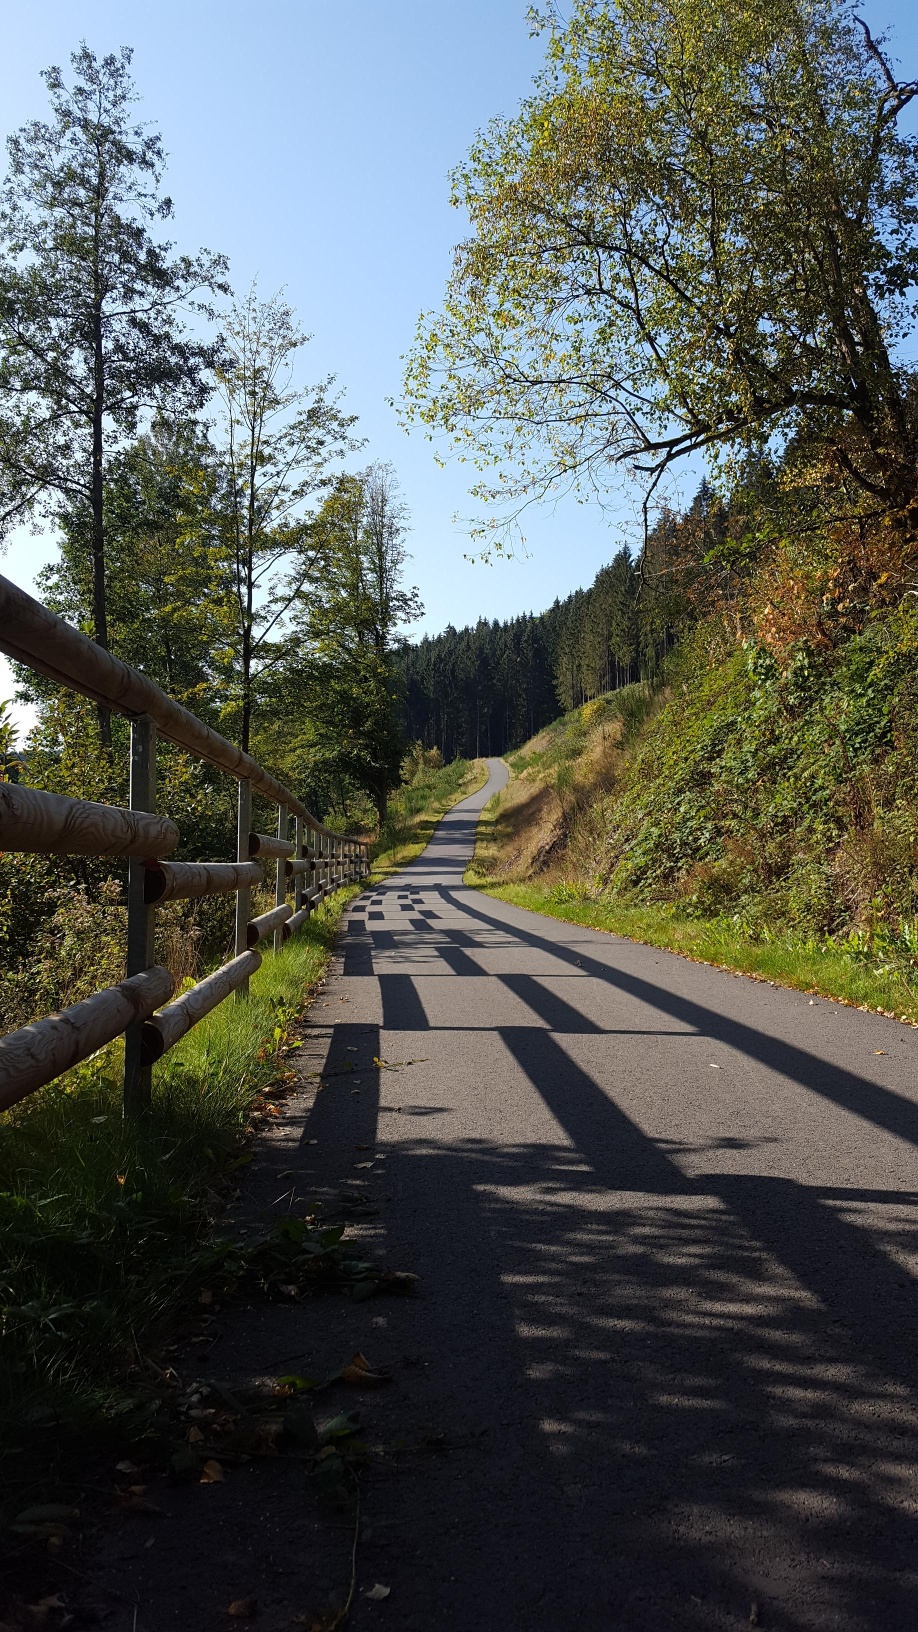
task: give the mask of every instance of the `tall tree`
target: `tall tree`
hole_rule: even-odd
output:
[[[822,450],[840,478],[834,500],[918,538],[918,415],[901,342],[912,321],[918,270],[918,138],[899,129],[899,117],[918,92],[918,81],[898,81],[882,48],[843,0],[733,0],[574,0],[566,22],[554,5],[536,23],[548,31],[548,64],[518,115],[487,127],[454,177],[454,200],[469,216],[473,235],[458,248],[442,312],[424,318],[407,377],[409,409],[500,474],[481,478],[484,497],[523,501],[569,482],[603,490],[616,463],[645,471],[650,487],[676,458],[704,449],[733,454],[798,438]]]
[[[224,355],[216,374],[222,407],[218,456],[222,474],[221,522],[235,586],[239,745],[249,751],[256,680],[279,660],[279,640],[288,613],[301,596],[316,564],[323,542],[313,526],[315,499],[334,479],[328,466],[358,445],[351,432],[356,418],[340,413],[330,377],[311,387],[294,383],[298,355],[310,337],[298,327],[292,310],[279,294],[261,302],[254,287],[234,307],[225,326]]]
[[[44,72],[51,104],[51,120],[30,122],[8,140],[9,170],[0,198],[0,522],[4,528],[30,514],[53,516],[61,506],[86,508],[92,569],[92,631],[98,644],[109,647],[106,585],[104,488],[110,458],[136,431],[143,412],[157,404],[185,412],[198,408],[206,397],[205,373],[214,361],[214,348],[189,334],[180,314],[223,285],[225,261],[211,254],[172,256],[172,244],[155,239],[151,226],[172,216],[172,202],[160,192],[164,156],[159,134],[133,119],[136,97],[129,71],[131,51],[98,58],[84,44],[71,58],[75,81],[68,87],[56,66]]]
[[[372,796],[381,826],[390,790],[397,777],[404,744],[399,716],[400,686],[394,659],[402,628],[422,614],[417,590],[404,585],[408,515],[391,465],[373,464],[360,474],[342,477],[324,503],[312,531],[315,560],[321,564],[309,585],[298,616],[320,681],[315,687],[311,712],[349,777]]]

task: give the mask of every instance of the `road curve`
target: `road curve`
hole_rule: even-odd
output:
[[[450,811],[420,859],[352,904],[331,978],[312,1010],[302,1054],[304,1093],[263,1139],[248,1182],[249,1205],[286,1212],[305,1198],[352,1217],[389,1263],[420,1275],[418,1298],[251,1308],[229,1316],[207,1365],[229,1379],[301,1370],[322,1378],[357,1348],[394,1375],[390,1387],[356,1397],[374,1450],[362,1479],[354,1632],[719,1632],[753,1625],[790,1632],[903,1632],[918,1621],[918,1331],[914,1280],[918,1250],[916,1034],[911,1028],[493,901],[462,884],[480,810],[507,770],[491,760],[488,786]],[[121,1595],[114,1631],[218,1630],[227,1600],[257,1594],[260,1632],[333,1621],[351,1556],[346,1516],[330,1534],[306,1516],[299,1464],[256,1463],[219,1485],[172,1491],[151,1543],[109,1542],[109,1587]]]

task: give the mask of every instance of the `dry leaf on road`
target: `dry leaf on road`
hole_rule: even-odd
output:
[[[385,1599],[390,1595],[391,1589],[377,1582],[372,1588],[367,1591],[364,1595],[367,1599],[374,1601],[380,1601]]]
[[[248,1597],[235,1600],[227,1606],[226,1613],[230,1618],[245,1619],[253,1619],[257,1613],[258,1605],[256,1597]]]
[[[352,1356],[349,1363],[344,1366],[339,1374],[339,1380],[355,1387],[379,1387],[391,1381],[391,1373],[375,1370],[363,1354],[359,1351]]]
[[[205,1462],[201,1472],[200,1483],[205,1484],[224,1482],[224,1471],[222,1465],[217,1461],[212,1459]]]

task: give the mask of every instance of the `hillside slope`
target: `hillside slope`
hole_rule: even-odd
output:
[[[559,718],[509,758],[512,782],[484,818],[470,881],[516,901],[781,981],[918,1020],[918,615],[908,609],[871,626],[826,658],[801,653],[783,673],[760,649],[739,646],[716,624],[701,625],[670,659],[661,686],[630,685]]]

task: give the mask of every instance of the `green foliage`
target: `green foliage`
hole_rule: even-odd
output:
[[[257,1096],[283,1080],[292,1030],[308,990],[323,968],[337,915],[335,903],[253,976],[249,1003],[223,1003],[182,1040],[157,1069],[152,1112],[143,1122],[125,1123],[121,1115],[119,1046],[113,1046],[18,1106],[0,1122],[0,1207],[4,1243],[0,1266],[0,1314],[4,1335],[0,1374],[0,1430],[8,1446],[31,1443],[37,1432],[52,1441],[62,1422],[100,1417],[127,1408],[127,1382],[176,1310],[208,1276],[215,1259],[210,1226],[226,1177],[244,1156],[243,1143]]]
[[[730,909],[752,928],[783,925],[829,935],[877,923],[906,924],[918,913],[918,782],[916,778],[918,616],[908,605],[827,656],[800,647],[783,673],[761,648],[731,649],[706,626],[681,653],[670,674],[671,699],[659,714],[604,813],[604,872],[613,891],[680,901],[702,914]]]
[[[699,533],[698,545],[705,550],[710,543],[707,512],[715,502],[709,486],[703,483],[685,517],[665,516],[649,537],[642,574],[626,549],[619,549],[610,564],[601,568],[589,588],[578,590],[538,615],[523,615],[501,624],[481,619],[473,628],[452,629],[403,648],[396,656],[404,697],[403,712],[407,736],[438,747],[445,757],[507,754],[553,721],[559,704],[568,713],[587,699],[655,676],[676,632],[690,623],[694,615],[675,565],[688,535]]]
[[[563,916],[594,909],[596,923],[701,956],[821,988],[846,998],[912,1014],[918,980],[918,612],[909,600],[837,647],[818,651],[801,643],[782,668],[766,648],[730,638],[719,619],[701,623],[670,657],[660,687],[627,687],[559,719],[510,759],[521,788],[552,788],[563,806],[562,846],[551,846],[521,889]],[[485,826],[479,875],[492,879],[499,870],[502,846],[519,846],[519,833],[498,812]],[[600,751],[603,732],[612,744],[611,758]]]
[[[191,338],[178,313],[200,307],[200,293],[224,287],[225,262],[211,255],[170,257],[171,246],[152,237],[150,227],[172,215],[172,204],[159,190],[164,158],[160,135],[132,119],[131,51],[98,59],[85,44],[71,56],[74,84],[68,88],[58,67],[44,73],[51,104],[51,121],[30,123],[9,139],[9,168],[0,203],[0,525],[5,527],[33,512],[54,517],[60,507],[84,509],[93,518],[87,532],[91,565],[93,634],[101,644],[108,645],[103,494],[110,456],[136,432],[143,411],[168,404],[174,413],[195,411],[207,396],[204,374],[214,361],[214,347]]]
[[[896,122],[916,93],[915,81],[899,84],[868,30],[840,0],[739,0],[714,8],[703,0],[575,0],[564,20],[556,6],[535,22],[547,32],[547,64],[515,117],[492,121],[454,175],[453,201],[469,218],[472,233],[457,249],[442,311],[423,318],[406,377],[409,411],[488,471],[478,491],[490,502],[520,502],[568,487],[603,493],[614,464],[636,464],[654,482],[675,457],[712,448],[731,458],[796,439],[829,450],[851,485],[835,506],[880,508],[914,524],[916,419],[910,376],[894,355],[910,325],[917,275],[918,141]]]

